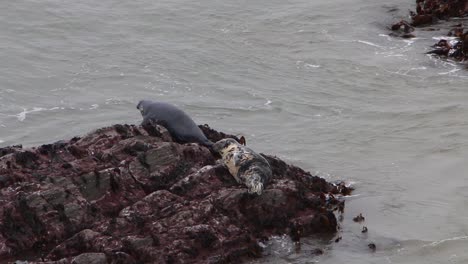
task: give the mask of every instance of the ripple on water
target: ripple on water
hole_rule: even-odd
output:
[[[19,121],[23,122],[26,118],[26,115],[30,113],[42,111],[47,110],[47,109],[39,107],[35,107],[29,110],[27,109],[25,109],[21,112],[15,115]]]

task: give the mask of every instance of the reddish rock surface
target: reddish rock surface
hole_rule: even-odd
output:
[[[343,211],[344,203],[336,198],[351,191],[342,184],[333,185],[296,167],[289,165],[275,157],[265,156],[272,165],[274,177],[261,196],[248,195],[244,186],[238,185],[226,169],[216,164],[215,159],[208,149],[197,144],[180,144],[173,142],[167,130],[154,124],[145,127],[130,125],[115,125],[97,130],[83,137],[27,149],[16,146],[0,149],[0,263],[27,260],[31,263],[216,263],[236,262],[261,256],[262,250],[258,242],[276,234],[289,234],[296,242],[302,236],[320,232],[335,233],[338,225],[333,210]],[[207,126],[200,126],[212,141],[231,136],[212,130]]]
[[[416,12],[410,11],[411,21],[410,23],[404,20],[399,21],[390,27],[393,31],[392,35],[407,38],[415,37],[414,31],[414,27],[423,27],[434,24],[440,21],[446,21],[454,17],[464,17],[468,15],[468,0],[416,0]],[[468,31],[465,30],[463,22],[451,26],[447,35],[451,37],[456,37],[456,40],[452,41],[449,39],[443,39],[434,45],[434,49],[427,53],[430,54],[451,58],[458,61],[464,61],[468,59]],[[432,28],[428,30],[436,30]]]

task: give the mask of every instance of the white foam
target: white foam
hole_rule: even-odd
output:
[[[14,92],[14,90],[10,89],[0,89],[0,94],[5,93],[3,92],[10,93]]]
[[[388,41],[392,41],[393,40],[392,37],[391,37],[387,34],[379,34],[380,37],[384,37],[387,38]]]
[[[446,239],[441,240],[439,241],[433,242],[427,245],[422,246],[424,247],[431,246],[436,246],[443,243],[450,241],[451,241],[467,240],[468,236],[460,236],[458,237],[454,237]]]
[[[437,74],[441,75],[448,75],[452,73],[454,73],[458,71],[460,71],[460,69],[453,69],[447,72],[443,72]]]
[[[368,41],[358,40],[357,41],[357,42],[372,46],[380,48],[384,48],[381,46]]]
[[[437,40],[445,39],[451,41],[453,40],[457,40],[459,38],[455,37],[441,36],[435,36],[437,37],[432,37],[432,39]]]
[[[46,111],[62,110],[66,110],[67,108],[63,107],[56,107],[58,106],[50,108],[35,107],[31,109],[23,108],[24,110],[21,112],[17,114],[12,115],[0,114],[1,115],[15,117],[21,122],[25,120],[27,116],[27,114],[35,112]],[[99,106],[97,105],[92,105],[92,107],[96,107],[95,108],[91,108],[89,109],[93,109],[97,108]],[[73,106],[67,109],[75,109]],[[5,125],[0,125],[0,126],[4,126]],[[82,110],[84,109],[79,109]]]
[[[361,196],[361,194],[354,194],[346,196],[348,198],[352,198]]]
[[[415,39],[414,37],[413,40],[404,40],[405,44],[406,42],[408,47],[409,46],[413,44]]]
[[[388,54],[390,55],[385,55],[385,57],[403,57],[406,55],[402,54]]]
[[[32,108],[34,109],[29,110],[25,109],[20,113],[15,116],[19,119],[18,120],[22,122],[23,121],[26,119],[26,115],[29,113],[37,112],[46,110],[48,109],[37,107]]]
[[[419,67],[414,67],[409,70],[426,70],[427,68],[423,66]]]

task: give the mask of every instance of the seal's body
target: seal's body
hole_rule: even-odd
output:
[[[235,140],[230,138],[223,139],[215,143],[212,147],[213,150],[221,155],[223,163],[228,169],[231,174],[236,180],[239,183],[246,185],[249,193],[255,193],[259,195],[261,194],[265,186],[272,176],[272,171],[269,163],[264,157],[247,147],[242,145]]]
[[[175,106],[168,103],[151,101],[149,100],[143,100],[138,103],[137,107],[140,111],[143,117],[142,126],[152,120],[166,128],[174,139],[179,142],[184,143],[196,142],[205,146],[210,147],[214,144],[209,140],[208,140],[201,130],[187,114]]]

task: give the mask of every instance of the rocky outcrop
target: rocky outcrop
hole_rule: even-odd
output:
[[[313,233],[332,233],[338,230],[334,210],[343,210],[344,202],[336,198],[351,191],[343,184],[332,184],[301,169],[287,164],[276,157],[265,155],[273,168],[273,179],[261,196],[248,195],[245,187],[238,184],[224,167],[216,164],[215,158],[208,149],[197,144],[179,144],[173,141],[166,129],[156,125],[151,124],[144,127],[132,125],[116,125],[99,129],[83,137],[27,149],[16,146],[0,149],[0,262],[20,260],[35,263],[214,263],[236,262],[261,256],[262,252],[259,242],[275,234],[289,234],[294,241]],[[211,141],[232,136],[217,132],[206,126],[200,126]]]
[[[447,21],[451,18],[456,17],[464,17],[468,15],[468,0],[416,0],[416,12],[410,11],[411,23],[403,20],[391,26],[393,32],[391,35],[407,38],[415,37],[415,27],[426,27],[435,24],[439,21]],[[463,22],[451,25],[446,36],[457,38],[454,40],[448,39],[442,39],[432,47],[435,48],[427,53],[430,54],[451,58],[458,61],[463,61],[468,59],[468,31],[465,30]],[[435,31],[437,29],[431,28],[426,29]]]

